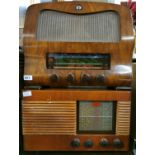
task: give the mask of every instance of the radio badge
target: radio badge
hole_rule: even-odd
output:
[[[75,9],[78,11],[82,10],[84,8],[80,5],[76,5]]]

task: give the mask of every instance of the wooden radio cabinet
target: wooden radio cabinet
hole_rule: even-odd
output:
[[[134,39],[132,23],[130,12],[126,7],[113,4],[92,2],[83,2],[75,1],[73,2],[55,2],[31,5],[28,9],[25,18],[23,45],[25,62],[24,71],[24,86],[22,104],[22,126],[24,145],[24,150],[29,151],[127,151],[129,147],[130,124],[131,96],[130,90],[132,79],[132,53],[134,45]],[[122,89],[125,87],[129,89]]]

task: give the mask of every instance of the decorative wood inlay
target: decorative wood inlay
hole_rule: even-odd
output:
[[[116,119],[116,135],[129,135],[130,131],[130,116],[131,106],[131,102],[119,101],[117,104]]]
[[[72,101],[74,102],[69,101],[69,102],[66,101],[62,102],[64,101],[57,102],[59,101],[53,102],[47,102],[47,104],[44,100],[44,104],[40,103],[40,101],[38,101],[38,103],[23,101],[22,108],[23,122],[23,134],[26,135],[49,135],[47,134],[54,135],[75,135],[76,133],[76,102]]]

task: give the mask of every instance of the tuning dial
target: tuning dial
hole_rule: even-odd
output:
[[[100,145],[103,147],[108,146],[109,145],[109,141],[105,138],[103,138],[102,140],[101,138]]]
[[[104,80],[105,79],[103,74],[101,74],[97,76],[96,79],[98,82],[103,82]]]
[[[93,141],[89,139],[85,141],[84,144],[85,147],[92,147],[93,145]]]
[[[78,138],[74,138],[71,142],[71,146],[74,147],[79,147],[80,145],[80,139]]]
[[[66,80],[71,83],[75,80],[75,78],[74,74],[69,74],[68,73],[67,78]]]
[[[81,78],[81,81],[84,82],[90,82],[91,80],[91,76],[88,74],[83,74]]]
[[[59,76],[57,74],[53,74],[53,76],[52,74],[50,78],[52,82],[57,82],[59,80]]]
[[[122,143],[120,139],[118,138],[117,138],[113,140],[113,145],[116,147],[121,147],[122,145]]]

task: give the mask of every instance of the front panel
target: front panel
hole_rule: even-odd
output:
[[[99,90],[93,91],[81,90],[37,90],[29,90],[32,96],[25,96],[23,100],[22,109],[23,124],[24,146],[25,150],[52,150],[62,150],[60,151],[69,150],[75,150],[79,151],[82,150],[87,151],[91,150],[102,151],[114,151],[112,150],[123,151],[128,150],[128,143],[130,124],[130,91],[104,91]]]

